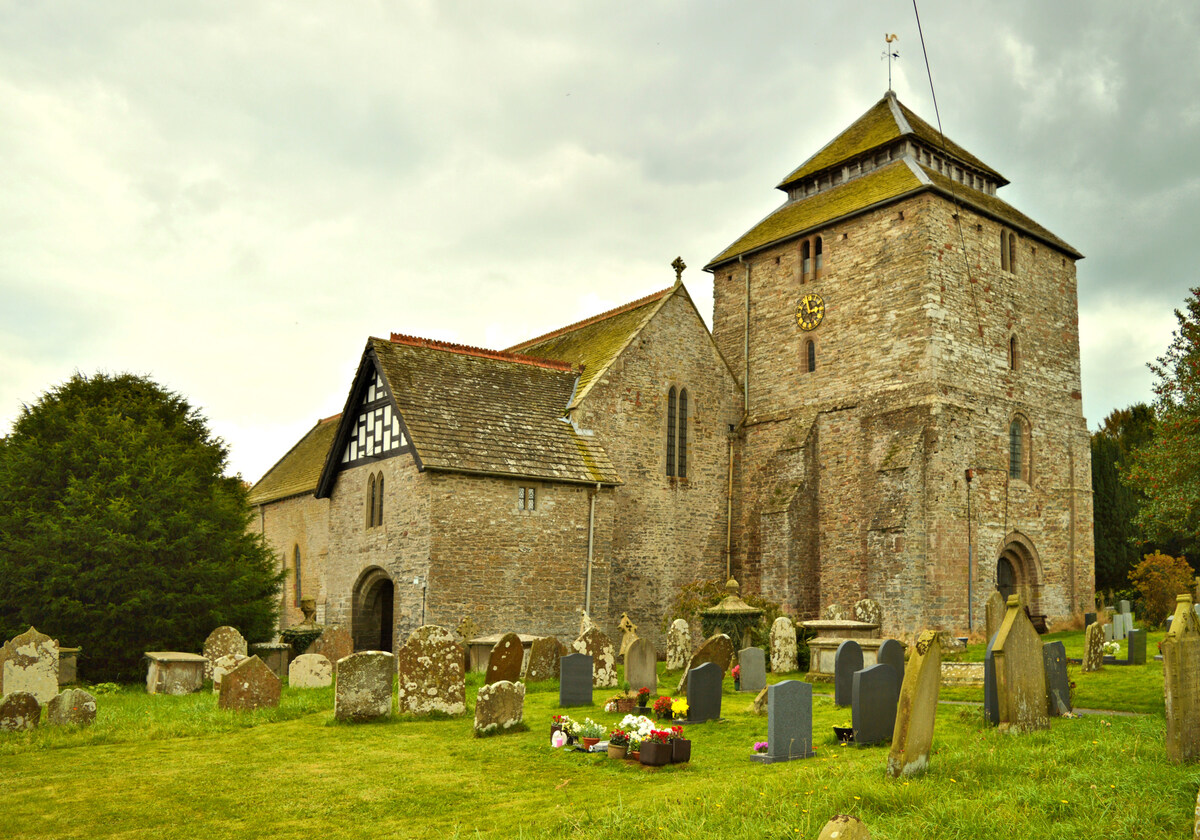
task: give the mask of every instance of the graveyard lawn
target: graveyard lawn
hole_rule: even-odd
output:
[[[482,739],[472,738],[472,716],[353,724],[334,721],[332,689],[284,689],[280,708],[238,713],[218,710],[213,695],[150,696],[135,688],[101,696],[94,728],[0,734],[0,775],[7,783],[0,819],[7,838],[145,838],[186,833],[215,838],[539,837],[670,838],[816,837],[829,817],[841,813],[862,817],[874,838],[1049,836],[1093,840],[1097,837],[1190,837],[1200,767],[1170,765],[1166,760],[1161,715],[1053,719],[1050,731],[1008,737],[982,725],[978,707],[939,706],[930,770],[923,776],[898,780],[884,778],[888,746],[855,749],[834,743],[831,730],[850,716],[822,693],[813,698],[815,758],[771,765],[750,761],[753,742],[766,739],[767,719],[751,713],[752,697],[736,694],[727,678],[722,699],[723,722],[688,726],[693,761],[659,769],[549,747],[549,721],[557,709],[557,682],[530,685],[524,706],[528,731]],[[611,725],[620,719],[597,706],[569,711]],[[469,676],[467,695],[471,707],[483,675]],[[797,675],[770,675],[769,682]]]

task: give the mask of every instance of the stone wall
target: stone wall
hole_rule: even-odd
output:
[[[298,624],[304,619],[295,596],[294,561],[294,548],[300,547],[301,597],[313,597],[322,609],[326,600],[325,583],[329,541],[329,502],[325,499],[316,499],[312,494],[285,499],[254,507],[254,517],[249,528],[254,532],[262,534],[275,552],[280,568],[289,572],[280,592],[280,616],[279,625],[281,629]]]

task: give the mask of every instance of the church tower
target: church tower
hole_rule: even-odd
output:
[[[983,624],[982,607],[992,591],[1017,592],[1036,617],[1062,618],[1092,605],[1094,584],[1089,435],[1082,415],[1075,263],[1082,254],[996,196],[1004,177],[918,117],[889,93],[778,185],[787,201],[714,258],[714,340],[740,381],[745,405],[737,470],[735,576],[802,619],[870,596],[883,606],[884,632],[900,633],[931,627],[960,631]]]

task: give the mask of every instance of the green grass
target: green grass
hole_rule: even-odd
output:
[[[352,725],[334,722],[331,690],[284,690],[280,709],[246,714],[219,711],[211,693],[179,697],[149,696],[136,687],[100,697],[100,714],[93,728],[0,734],[0,774],[6,794],[0,807],[0,834],[7,838],[144,838],[189,835],[218,838],[540,837],[673,838],[816,837],[827,819],[838,812],[859,815],[877,838],[1190,838],[1200,767],[1171,765],[1165,758],[1160,668],[1105,668],[1081,684],[1108,708],[1130,707],[1129,687],[1157,681],[1159,710],[1155,714],[1053,720],[1050,732],[1008,737],[983,724],[978,706],[939,706],[934,750],[927,774],[900,782],[884,778],[887,747],[845,748],[833,742],[831,729],[850,718],[825,695],[814,698],[816,758],[765,767],[748,760],[753,741],[766,739],[766,718],[752,715],[750,694],[734,694],[727,680],[723,708],[726,721],[687,727],[693,746],[693,762],[659,769],[549,748],[549,720],[558,710],[555,683],[530,686],[525,705],[529,731],[482,739],[472,737],[471,717]],[[596,707],[569,712],[609,723],[620,719]],[[468,696],[472,700],[480,678],[472,675]]]

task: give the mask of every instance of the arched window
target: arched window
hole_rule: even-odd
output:
[[[1000,232],[1000,258],[1002,270],[1009,271],[1008,241],[1008,232],[1002,229]]]
[[[806,353],[806,363],[805,372],[814,372],[816,369],[816,358],[815,341],[811,339],[806,341],[805,349]]]
[[[366,527],[370,528],[374,526],[374,515],[376,503],[376,491],[375,476],[373,473],[369,476],[368,483],[368,490],[366,495],[365,518]]]
[[[686,479],[687,473],[687,442],[688,432],[687,428],[688,412],[688,393],[686,389],[681,389],[679,393],[678,412],[678,439],[677,454],[678,458],[677,477]]]
[[[1008,239],[1008,271],[1016,273],[1017,263],[1016,257],[1017,251],[1017,239],[1014,233],[1010,233]]]
[[[1031,439],[1029,423],[1022,417],[1018,416],[1011,421],[1009,431],[1009,470],[1010,478],[1024,481],[1028,483],[1031,481]]]
[[[812,270],[811,249],[811,244],[809,240],[805,240],[801,243],[800,254],[801,252],[802,280],[807,279]]]
[[[294,602],[297,607],[299,606],[302,598],[302,581],[301,554],[299,546],[295,544],[293,554],[294,594]]]
[[[819,277],[823,270],[823,241],[821,236],[816,236],[814,246],[814,258],[815,262],[814,271],[814,276]]]
[[[1019,358],[1018,341],[1016,336],[1014,335],[1010,337],[1009,344],[1009,370],[1018,370]]]
[[[676,432],[676,390],[673,385],[668,391],[667,419],[666,462],[666,476],[675,476]]]
[[[384,490],[384,477],[381,471],[377,476],[376,487],[376,502],[374,522],[374,526],[381,526],[383,522]]]

